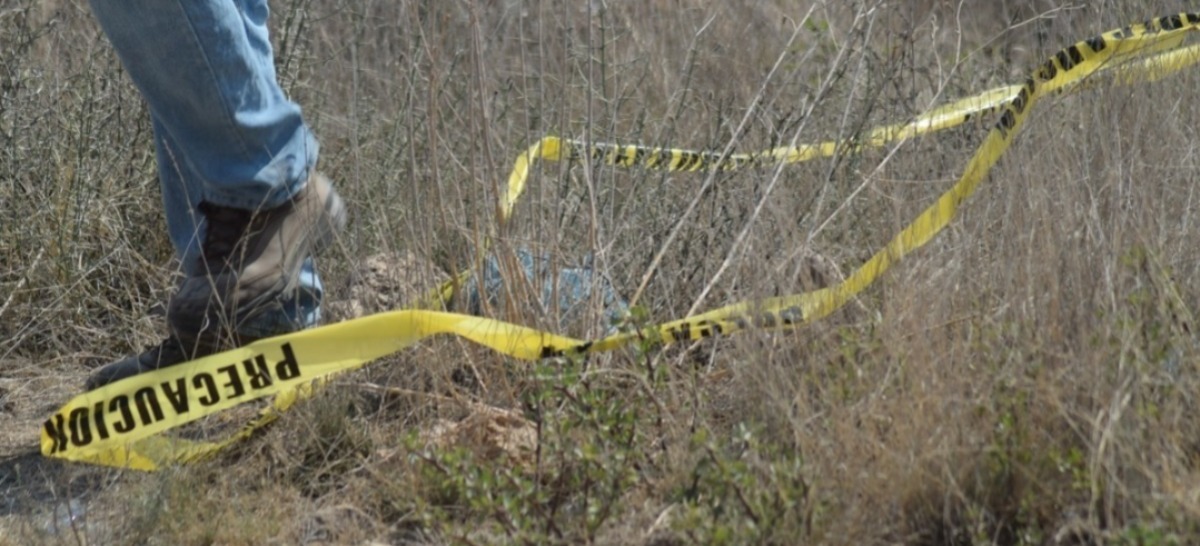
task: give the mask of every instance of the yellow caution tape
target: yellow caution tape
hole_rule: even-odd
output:
[[[956,183],[870,259],[839,284],[806,293],[738,303],[694,316],[592,341],[577,340],[487,318],[424,310],[393,311],[259,341],[247,346],[123,380],[73,398],[43,423],[41,450],[45,456],[109,466],[148,470],[203,458],[243,438],[304,398],[310,397],[333,377],[435,335],[452,334],[522,360],[609,351],[646,338],[668,343],[727,334],[750,328],[787,328],[809,323],[829,315],[870,285],[892,265],[930,240],[948,224],[960,206],[975,190],[1008,147],[1035,104],[1049,93],[1074,92],[1096,74],[1110,74],[1119,85],[1155,80],[1200,62],[1198,46],[1181,46],[1185,31],[1200,29],[1200,15],[1184,13],[1114,30],[1063,49],[1046,61],[1021,85],[998,88],[936,109],[911,122],[874,129],[859,141],[835,141],[741,154],[730,154],[583,142],[547,136],[517,158],[499,214],[504,222],[521,196],[532,162],[589,159],[616,166],[679,171],[724,170],[803,161],[832,155],[840,148],[877,146],[949,128],[989,112],[1002,113]],[[161,435],[167,431],[246,402],[271,396],[275,399],[257,418],[232,435],[215,442],[189,440]],[[435,294],[448,297],[453,289],[444,287]]]

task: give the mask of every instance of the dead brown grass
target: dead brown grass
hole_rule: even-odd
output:
[[[92,366],[155,340],[162,326],[154,313],[173,285],[145,111],[80,0],[16,1],[0,9],[0,383],[0,466],[0,544],[757,543],[964,545],[1200,543],[1200,491],[1197,347],[1193,333],[1200,257],[1190,241],[1197,222],[1195,72],[1150,85],[1095,90],[1045,103],[953,226],[870,289],[856,308],[803,331],[745,335],[663,350],[644,346],[582,362],[525,365],[454,340],[435,340],[353,375],[216,461],[145,475],[58,464],[32,456],[38,420],[67,398]],[[852,136],[873,125],[901,120],[945,100],[1016,80],[1038,60],[1079,38],[1178,9],[1174,3],[1138,0],[1003,2],[614,1],[609,2],[290,2],[273,5],[281,77],[323,138],[323,165],[351,202],[354,218],[338,250],[323,260],[340,316],[403,306],[418,289],[475,264],[475,250],[495,224],[495,197],[514,155],[542,135],[737,150]],[[900,145],[786,168],[769,196],[772,171],[703,175],[626,172],[598,166],[545,165],[497,243],[497,253],[528,246],[568,265],[588,255],[631,298],[657,253],[664,257],[636,304],[654,322],[749,297],[795,292],[806,285],[812,252],[848,270],[864,260],[955,180],[985,129],[974,125]],[[518,299],[494,315],[536,326],[555,323]],[[423,279],[365,279],[398,257]],[[694,215],[682,214],[704,188]]]

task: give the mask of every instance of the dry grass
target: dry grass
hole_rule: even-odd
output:
[[[32,456],[38,421],[69,396],[91,367],[157,339],[162,327],[156,312],[173,283],[144,108],[80,0],[16,0],[0,9],[0,421],[0,544],[759,543],[966,545],[1200,543],[1200,480],[1197,347],[1191,314],[1200,296],[1200,254],[1188,235],[1200,220],[1192,179],[1200,167],[1194,93],[1200,74],[1186,73],[1153,85],[1102,89],[1045,103],[953,226],[870,289],[856,308],[803,331],[746,335],[664,350],[644,346],[582,362],[527,366],[453,340],[436,340],[354,375],[218,460],[148,475],[58,464]],[[495,223],[495,196],[515,155],[542,135],[737,150],[852,136],[871,126],[904,119],[938,102],[1016,80],[1040,59],[1079,38],[1178,9],[1176,3],[1132,0],[962,3],[656,0],[593,2],[372,2],[291,0],[273,5],[281,77],[323,138],[322,168],[337,180],[355,215],[339,248],[321,261],[345,313],[403,305],[415,287],[474,265],[474,250]],[[549,164],[540,171],[495,251],[531,247],[569,265],[589,256],[631,298],[659,252],[664,257],[635,304],[654,322],[749,297],[796,292],[807,286],[804,255],[816,252],[847,270],[859,264],[956,179],[985,129],[973,125],[901,145],[787,168],[704,177]],[[353,283],[378,254],[409,256],[427,282]],[[517,297],[491,315],[563,331],[590,331],[596,324],[560,324]],[[87,511],[73,525],[67,507]],[[362,286],[396,291],[372,297]]]

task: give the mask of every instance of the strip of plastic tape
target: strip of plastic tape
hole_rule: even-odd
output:
[[[232,350],[125,379],[75,397],[44,423],[41,438],[42,453],[52,457],[118,467],[151,470],[165,463],[194,458],[197,442],[169,442],[155,435],[253,400],[282,393],[294,398],[305,396],[296,388],[313,388],[313,383],[334,374],[355,369],[377,358],[402,350],[432,335],[453,334],[524,361],[538,358],[547,346],[566,349],[582,342],[524,327],[480,317],[437,312],[409,310],[383,313],[263,340]],[[281,411],[291,404],[290,400],[277,401],[273,408]]]
[[[1007,149],[1034,106],[1041,98],[1102,69],[1118,55],[1128,56],[1130,51],[1162,51],[1160,43],[1180,44],[1181,32],[1200,28],[1200,14],[1180,14],[1118,29],[1073,45],[1055,54],[1022,85],[1014,98],[1003,106],[1002,114],[969,162],[961,178],[884,247],[839,284],[811,292],[730,305],[695,316],[659,325],[635,334],[620,334],[560,351],[548,347],[545,356],[577,352],[606,351],[630,343],[633,339],[651,336],[668,341],[692,340],[739,331],[750,327],[765,328],[794,327],[828,316],[870,285],[902,257],[924,245],[945,227]],[[1196,50],[1190,48],[1187,55],[1156,58],[1152,68],[1159,78],[1169,70],[1190,66],[1196,62]]]
[[[999,111],[1018,95],[1021,85],[1012,85],[992,89],[936,108],[907,123],[871,128],[862,139],[845,139],[777,148],[749,154],[734,154],[724,159],[721,153],[608,143],[591,143],[548,136],[531,146],[517,158],[511,171],[501,205],[499,222],[509,219],[526,186],[530,170],[535,161],[577,160],[587,157],[613,166],[669,170],[701,170],[713,168],[731,170],[749,166],[798,163],[832,156],[838,149],[851,147],[855,150],[877,147],[953,128]],[[1109,60],[1111,67],[1101,67],[1102,72],[1110,72],[1117,76],[1115,83],[1128,84],[1152,81],[1191,66],[1200,60],[1200,44],[1176,50],[1183,39],[1179,36],[1142,50],[1130,49]],[[444,283],[421,301],[418,308],[437,308],[452,298],[456,286],[461,286],[472,275],[469,270]],[[1070,93],[1087,87],[1086,83],[1102,81],[1097,78],[1048,80],[1047,92]],[[564,143],[570,147],[570,153],[564,157],[561,150]],[[1130,60],[1135,53],[1150,55],[1145,58]]]
[[[968,164],[960,180],[842,283],[812,292],[733,304],[699,315],[593,341],[581,341],[491,319],[430,311],[394,311],[259,341],[244,347],[124,380],[73,398],[43,424],[41,452],[49,457],[146,471],[213,453],[253,430],[247,427],[222,442],[196,442],[160,436],[165,431],[250,401],[277,394],[274,404],[249,426],[261,426],[302,398],[312,395],[330,376],[360,367],[377,358],[399,351],[433,335],[452,334],[523,360],[612,350],[649,337],[667,343],[733,333],[748,328],[787,328],[809,323],[829,315],[867,287],[905,255],[923,246],[946,226],[1009,146],[1036,103],[1047,95],[1075,85],[1099,71],[1113,69],[1127,84],[1137,78],[1153,80],[1196,63],[1197,52],[1193,47],[1179,49],[1183,32],[1199,28],[1200,15],[1180,14],[1125,27],[1080,42],[1055,54],[1010,96],[1011,88],[994,90],[1002,114]],[[720,167],[731,157],[657,148],[655,159],[637,147],[611,147],[596,158],[616,165],[683,170]],[[562,160],[563,141],[550,137],[534,145],[518,159],[514,174],[523,186],[532,159]],[[1149,51],[1154,56],[1139,68],[1124,67],[1118,62]],[[950,108],[939,114],[948,119],[967,117]],[[767,155],[792,158],[794,149]],[[753,158],[735,164],[753,164]]]

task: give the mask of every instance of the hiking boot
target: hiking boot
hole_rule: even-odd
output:
[[[90,391],[116,381],[146,372],[174,365],[214,353],[214,347],[202,344],[187,344],[172,336],[162,341],[159,345],[148,348],[145,352],[110,363],[94,371],[86,380],[85,389]]]
[[[314,173],[303,190],[282,206],[264,211],[249,211],[201,203],[199,207],[208,224],[197,276],[187,277],[169,304],[167,316],[172,335],[159,344],[139,354],[105,365],[91,374],[84,385],[89,390],[138,374],[178,364],[257,340],[237,333],[237,326],[267,310],[278,307],[281,299],[296,288],[303,260],[329,242],[346,221],[345,206],[327,178]]]
[[[330,242],[335,234],[345,225],[347,213],[343,202],[325,176],[314,172],[305,187],[288,202],[274,209],[253,211],[201,203],[199,209],[207,219],[207,230],[199,263],[192,276],[186,278],[169,304],[167,320],[173,334],[182,338],[200,340],[202,344],[219,346],[222,334],[234,334],[245,321],[271,309],[277,309],[283,299],[297,288],[303,260]]]

